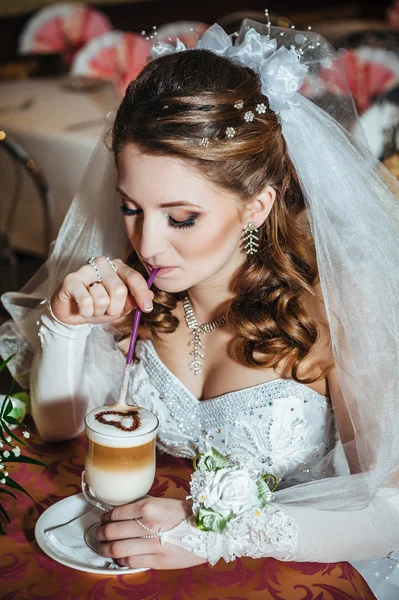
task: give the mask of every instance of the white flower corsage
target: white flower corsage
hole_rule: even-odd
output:
[[[225,529],[227,522],[236,517],[240,517],[252,509],[262,510],[265,505],[273,500],[273,491],[277,488],[277,478],[271,474],[266,474],[255,480],[248,469],[236,465],[232,460],[218,452],[215,448],[211,447],[206,453],[197,455],[193,461],[194,471],[191,477],[189,498],[193,499],[193,512],[196,517],[196,524],[203,531],[221,532]],[[271,479],[271,485],[267,484]]]

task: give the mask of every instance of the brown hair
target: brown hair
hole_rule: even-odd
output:
[[[288,154],[278,116],[268,108],[264,114],[258,114],[255,109],[258,104],[267,104],[267,98],[262,95],[259,77],[253,70],[206,50],[191,50],[162,57],[150,62],[129,86],[118,110],[112,133],[112,149],[117,164],[119,151],[128,143],[135,143],[145,154],[174,156],[184,160],[210,181],[233,193],[244,203],[258,194],[268,184],[276,190],[276,199],[269,217],[259,230],[259,252],[249,257],[232,282],[233,298],[227,312],[227,322],[236,334],[230,348],[230,355],[240,363],[251,367],[274,368],[283,363],[293,379],[307,384],[321,379],[332,366],[313,377],[299,379],[298,372],[300,365],[309,354],[318,337],[317,326],[307,313],[302,302],[303,295],[314,294],[312,287],[319,281],[313,240],[306,225],[305,204],[296,172]],[[174,332],[180,322],[172,313],[182,295],[155,290],[153,313],[143,315],[144,323],[154,334]],[[134,253],[130,264],[144,275],[145,269]],[[254,112],[254,119],[248,123],[243,117],[248,110]],[[235,136],[230,140],[226,135],[227,126],[235,129]],[[200,143],[204,137],[211,141],[207,148]],[[244,102],[242,109],[235,106],[239,100]]]

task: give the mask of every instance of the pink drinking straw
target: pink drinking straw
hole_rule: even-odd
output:
[[[135,347],[137,339],[139,325],[142,311],[137,307],[135,313],[131,336],[124,370],[122,380],[121,386],[117,402],[116,404],[126,406],[126,401],[127,387],[130,370],[132,364]],[[159,270],[158,268],[153,268],[147,282],[148,289],[150,289],[154,281]]]

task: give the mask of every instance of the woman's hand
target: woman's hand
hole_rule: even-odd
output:
[[[166,543],[161,545],[159,537],[144,539],[139,539],[144,535],[152,534],[141,527],[135,520],[139,518],[146,527],[157,532],[172,529],[192,514],[190,502],[174,499],[149,497],[134,503],[117,507],[101,516],[101,525],[96,532],[97,538],[101,542],[99,550],[101,556],[114,558],[119,565],[134,568],[175,569],[184,568],[208,562],[203,558],[199,557],[175,545]]]
[[[152,311],[153,292],[148,289],[146,281],[142,275],[118,259],[113,261],[117,270],[116,274],[105,257],[97,257],[95,263],[100,272],[102,282],[89,285],[96,282],[96,274],[92,266],[88,264],[81,267],[78,271],[68,274],[53,295],[51,301],[52,310],[57,319],[68,325],[79,325],[87,322],[94,323],[101,323],[110,322],[126,315],[138,306],[146,312]]]

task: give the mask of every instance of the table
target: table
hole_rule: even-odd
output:
[[[213,567],[206,564],[182,570],[164,571],[150,570],[139,574],[106,576],[86,573],[71,569],[57,563],[41,552],[34,539],[34,527],[38,518],[47,507],[67,496],[80,492],[80,477],[84,462],[85,440],[83,435],[71,441],[57,444],[44,443],[35,431],[32,421],[28,419],[27,424],[32,436],[23,454],[43,461],[47,465],[46,469],[24,463],[9,465],[9,472],[35,499],[35,505],[26,495],[18,494],[18,500],[6,501],[5,507],[12,520],[5,537],[0,537],[0,600],[77,600],[81,599],[96,600],[151,600],[376,600],[374,596],[358,572],[347,563],[320,564],[316,563],[286,563],[271,559],[240,559],[228,564],[221,561]],[[186,498],[191,467],[191,461],[162,454],[157,456],[157,472],[151,494],[157,496]]]
[[[30,154],[40,167],[48,182],[53,200],[51,210],[52,238],[55,237],[78,187],[93,150],[106,124],[106,114],[117,107],[118,101],[110,83],[89,91],[76,91],[66,88],[63,84],[64,78],[48,78],[6,82],[0,83],[0,129],[17,142]],[[25,176],[11,245],[17,248],[45,254],[46,250],[43,244],[41,207],[36,193],[27,175]],[[5,208],[6,200],[10,200],[15,179],[13,169],[4,164],[3,156],[1,156],[0,169],[0,188],[2,192],[0,215]],[[87,123],[84,127],[69,129],[70,125]],[[32,101],[27,108],[20,108],[24,101]]]

